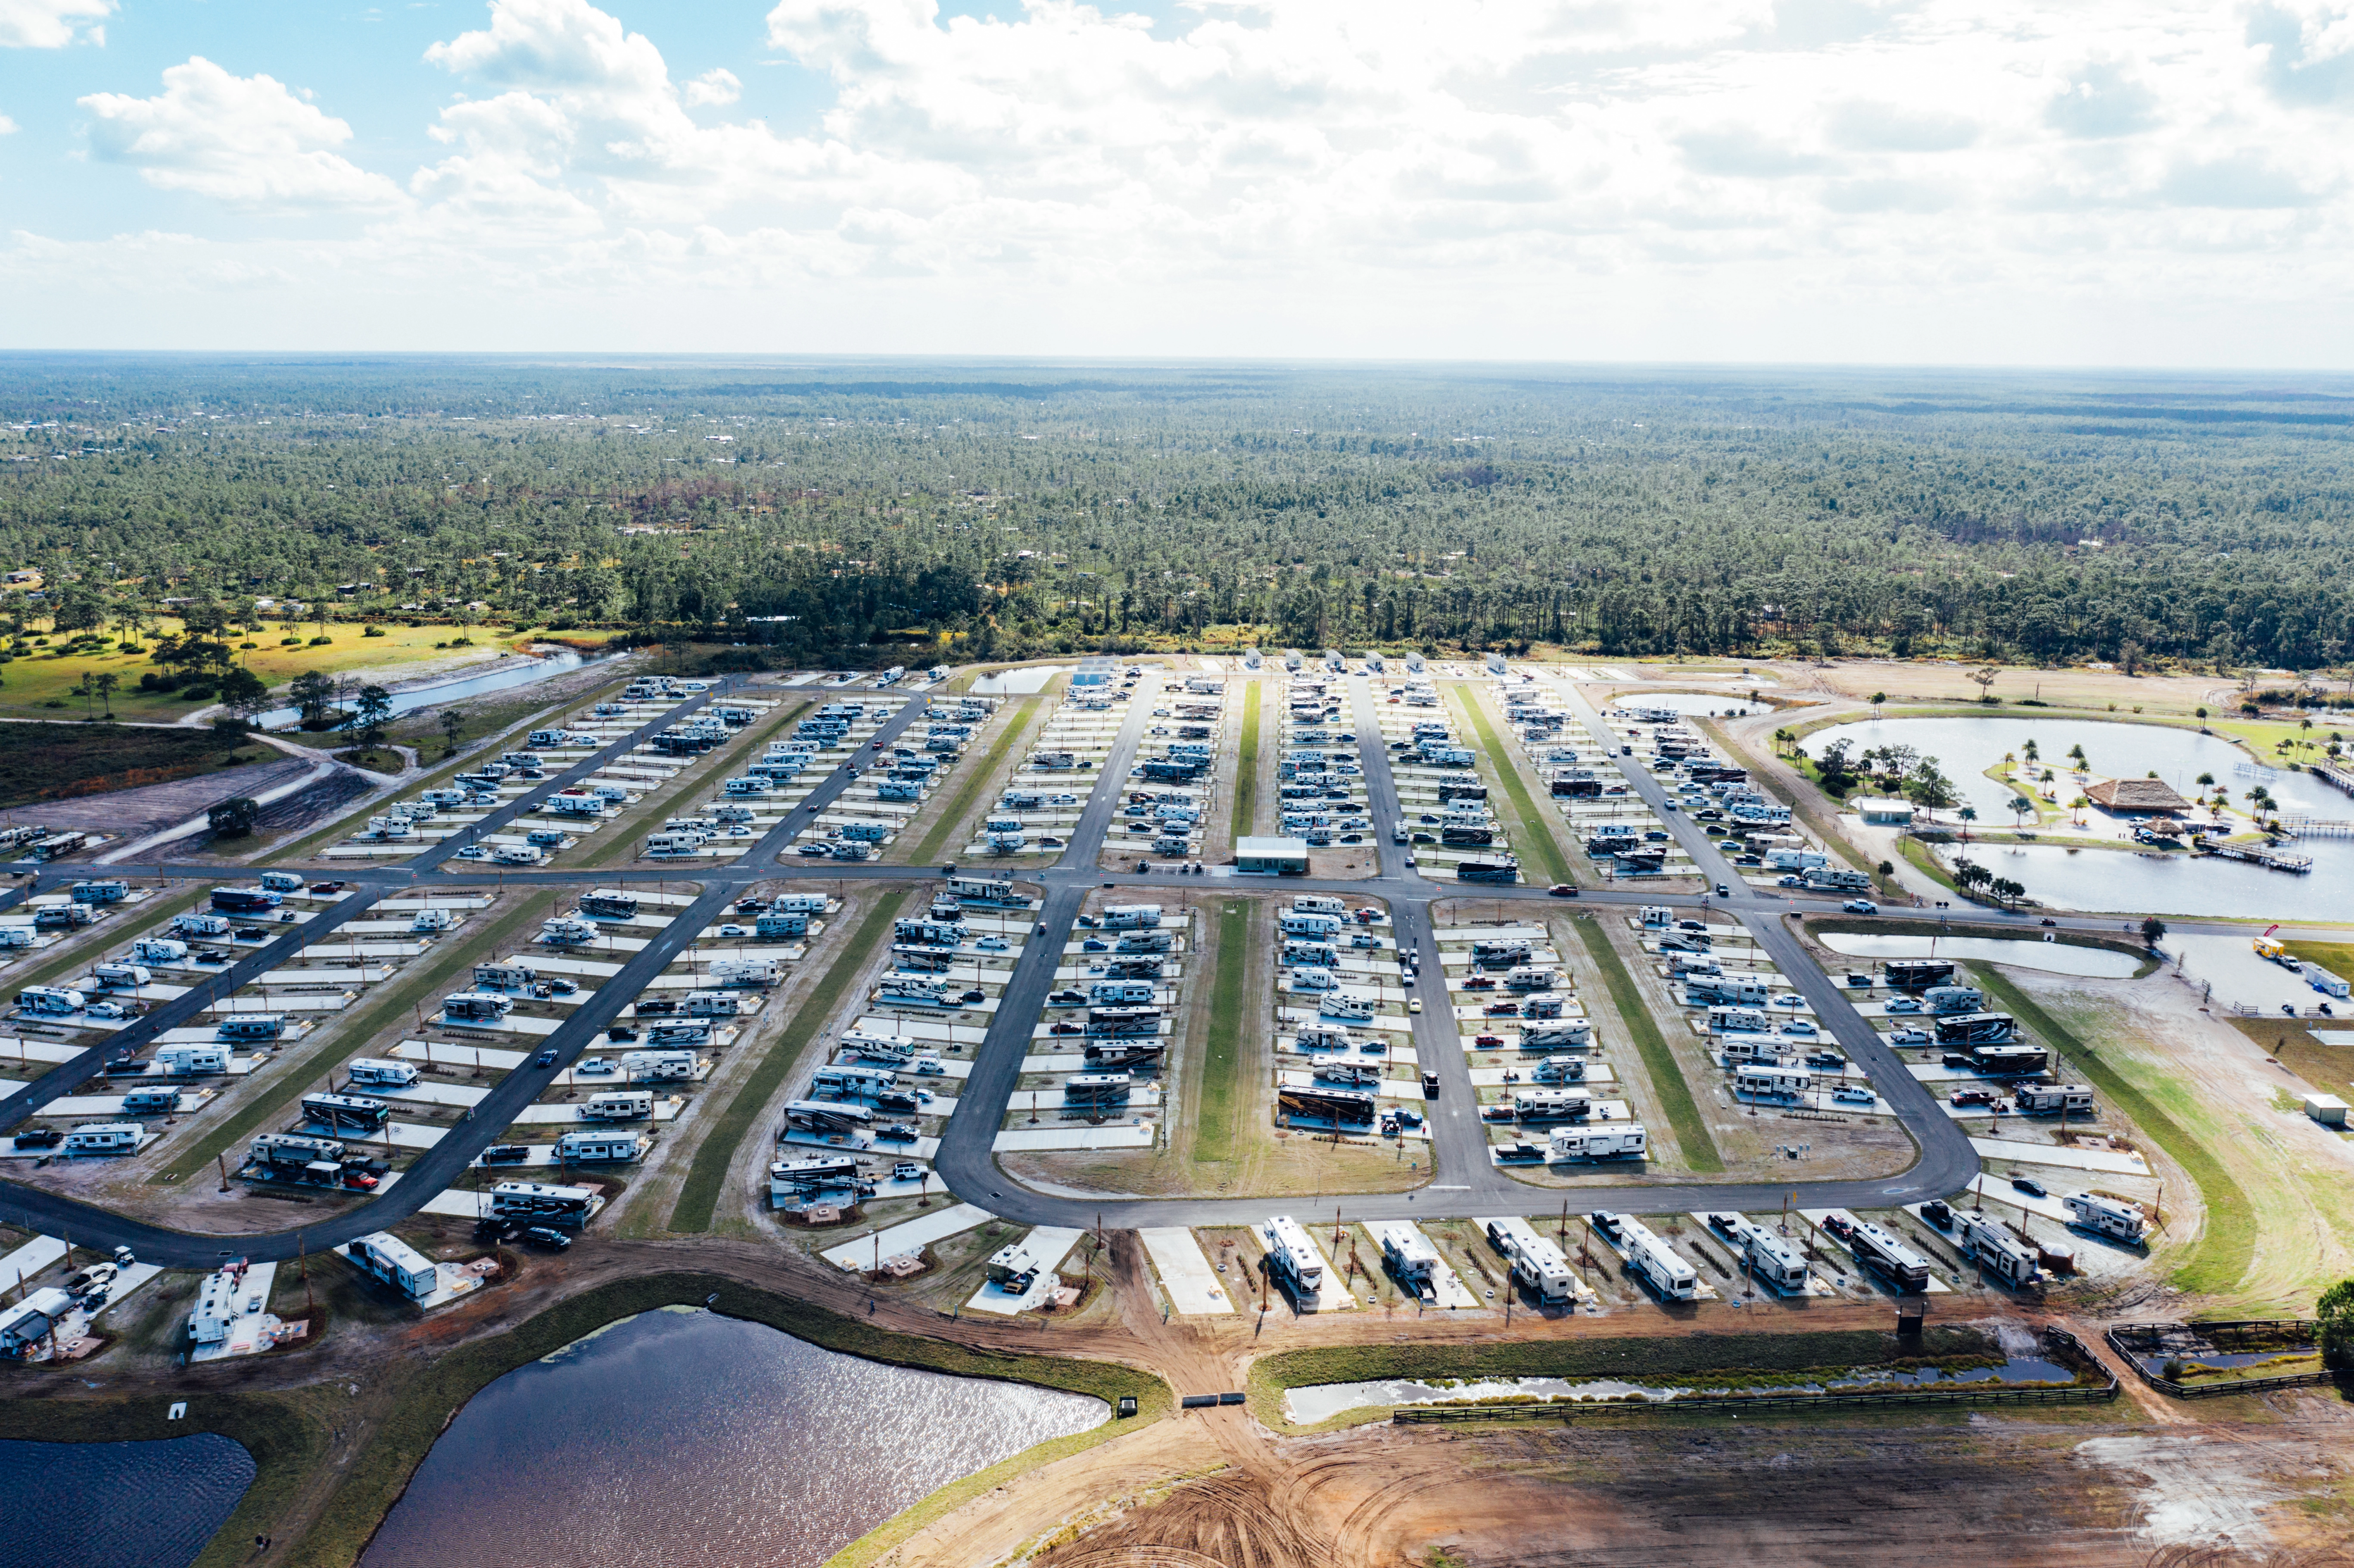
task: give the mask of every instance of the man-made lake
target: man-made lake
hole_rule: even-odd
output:
[[[391,694],[391,711],[394,715],[440,705],[475,696],[537,683],[577,668],[588,662],[586,656],[568,648],[546,648],[534,662],[475,676],[436,683]],[[300,710],[289,706],[259,715],[254,722],[263,729],[287,728],[299,723]]]
[[[77,1444],[0,1440],[0,1568],[186,1568],[232,1513],[256,1474],[255,1463],[244,1446],[214,1433],[164,1441]]]
[[[1048,1439],[1089,1429],[1109,1415],[1101,1401],[1057,1392],[888,1366],[816,1348],[764,1326],[695,1310],[663,1310],[627,1319],[498,1380],[475,1395],[433,1446],[362,1559],[363,1568],[665,1568],[740,1563],[814,1568],[841,1547],[939,1487]]]
[[[1982,775],[2007,753],[2022,756],[2027,740],[2036,741],[2041,765],[2054,770],[2062,800],[2073,798],[2067,751],[2081,745],[2095,776],[2135,778],[2154,770],[2180,795],[2196,795],[2202,772],[2231,789],[2235,804],[2261,783],[2286,816],[2354,820],[2354,800],[2304,773],[2273,769],[2253,763],[2245,751],[2219,737],[2187,729],[2076,718],[1967,717],[1870,720],[1817,730],[1804,743],[1810,757],[1843,738],[1854,752],[1900,743],[1937,759],[1962,800],[1975,807],[1984,826],[2008,827],[2012,790]],[[2313,858],[2313,871],[2299,876],[2232,862],[2065,847],[2057,843],[1968,847],[1969,858],[2027,887],[2030,896],[2058,908],[2232,917],[2354,919],[2354,839],[2314,838],[2298,841],[2294,852]],[[2126,821],[2092,811],[2086,817],[2113,835],[2124,832]],[[1950,864],[1958,845],[1940,851]]]
[[[1055,676],[1076,670],[1076,665],[1042,665],[1020,668],[977,677],[970,690],[976,695],[1034,694],[1041,691]]]
[[[2128,978],[2136,972],[2140,961],[2129,954],[2062,942],[1850,933],[1823,933],[1819,938],[1827,948],[1848,956],[1880,959],[1935,958],[1979,960],[2068,975],[2093,978]]]

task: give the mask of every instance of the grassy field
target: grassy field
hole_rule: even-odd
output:
[[[308,670],[334,676],[365,669],[387,684],[430,673],[460,673],[463,664],[506,655],[530,638],[493,629],[386,625],[382,637],[367,637],[357,624],[331,624],[326,646],[309,645],[319,631],[315,623],[304,623],[295,634],[270,630],[249,639],[233,633],[227,640],[243,665],[277,689]],[[140,674],[159,672],[143,643],[137,652],[90,650],[58,656],[50,651],[65,644],[54,638],[49,646],[10,660],[0,673],[0,713],[44,714],[50,703],[62,703],[79,713],[83,700],[71,693],[85,674],[112,673],[122,684],[112,698],[117,715],[127,719],[167,722],[200,705],[174,693],[141,692],[138,687]],[[598,641],[612,633],[564,633],[567,643],[584,636]],[[471,648],[435,647],[461,637],[471,639]],[[175,636],[182,629],[167,620],[163,630]],[[294,646],[281,645],[289,635],[299,639]]]
[[[2172,1281],[2187,1292],[2215,1295],[2231,1293],[2247,1274],[2254,1255],[2255,1217],[2247,1194],[2214,1153],[2154,1097],[2135,1085],[1991,964],[1971,964],[1978,984],[2027,1025],[2186,1171],[2199,1187],[2207,1216],[2195,1250],[2176,1268]]]
[[[0,807],[92,795],[279,759],[284,755],[271,747],[203,726],[167,729],[101,723],[0,723]]]
[[[1918,1352],[1901,1346],[1893,1334],[1876,1330],[1535,1340],[1470,1345],[1438,1342],[1366,1344],[1279,1351],[1253,1362],[1247,1389],[1255,1415],[1278,1431],[1296,1430],[1283,1417],[1283,1395],[1292,1388],[1390,1379],[1424,1381],[1522,1377],[1627,1381],[1655,1387],[1784,1386],[1868,1368],[1910,1367],[1930,1362],[1954,1371],[2000,1363],[2004,1357],[1991,1340],[1973,1329],[1938,1326],[1926,1330]],[[1354,1413],[1338,1417],[1332,1425],[1349,1425],[1365,1418]]]
[[[989,1485],[1170,1413],[1175,1402],[1166,1384],[1147,1373],[1106,1362],[992,1352],[894,1332],[711,1275],[678,1273],[617,1281],[568,1298],[505,1334],[424,1359],[389,1416],[355,1459],[320,1519],[282,1561],[295,1568],[349,1568],[448,1423],[474,1393],[508,1372],[628,1316],[716,1297],[713,1309],[727,1316],[759,1322],[822,1347],[891,1364],[1040,1385],[1112,1401],[1126,1393],[1139,1398],[1140,1421],[1116,1422],[1028,1451],[986,1473]],[[874,1542],[878,1552],[901,1536],[885,1536],[895,1527],[911,1527],[914,1513],[901,1515],[836,1558]],[[250,1556],[253,1530],[238,1539]]]
[[[1246,685],[1240,734],[1231,834],[1235,840],[1252,834],[1258,785],[1258,758],[1262,682],[1253,681]]]
[[[1601,970],[1616,1010],[1626,1025],[1645,1065],[1655,1093],[1670,1120],[1687,1168],[1696,1172],[1721,1172],[1725,1167],[1672,1052],[1622,959],[1593,916],[1576,916],[1572,921],[1596,966]]]
[[[215,1160],[263,1129],[339,1062],[356,1052],[390,1021],[411,1014],[426,1001],[451,987],[458,973],[513,938],[523,926],[544,916],[546,910],[535,900],[526,900],[486,927],[464,925],[428,954],[320,1033],[324,1037],[299,1055],[289,1055],[269,1069],[270,1082],[254,1086],[235,1109],[173,1157],[173,1169],[148,1178],[151,1185],[172,1185],[213,1170]]]
[[[1568,862],[1550,830],[1549,821],[1533,801],[1513,759],[1488,721],[1476,698],[1459,687],[1454,692],[1458,706],[1466,713],[1487,754],[1495,776],[1521,824],[1516,841],[1524,857],[1536,861],[1552,885],[1574,881]]]
[[[1213,1002],[1204,1049],[1193,1151],[1195,1163],[1225,1164],[1235,1160],[1236,1106],[1243,1090],[1242,1081],[1245,1032],[1249,1011],[1245,994],[1251,905],[1232,900],[1220,906],[1218,923],[1218,959],[1213,984]]]
[[[710,1230],[734,1154],[769,1099],[798,1063],[900,913],[913,890],[902,889],[884,896],[864,920],[815,988],[799,1002],[792,1019],[723,1112],[708,1128],[700,1142],[671,1215],[669,1230],[695,1234]]]

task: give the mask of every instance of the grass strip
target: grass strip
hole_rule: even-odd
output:
[[[716,1297],[711,1308],[728,1317],[758,1322],[823,1348],[891,1364],[1053,1388],[1113,1402],[1123,1394],[1138,1397],[1140,1418],[1155,1419],[1171,1412],[1175,1397],[1157,1376],[1109,1362],[1001,1352],[896,1332],[714,1275],[682,1272],[615,1281],[565,1299],[504,1335],[439,1352],[426,1361],[366,1448],[355,1457],[323,1514],[284,1560],[292,1568],[346,1568],[358,1558],[440,1434],[472,1394],[500,1377],[629,1316]],[[1087,1433],[1038,1446],[987,1474],[1029,1467],[1131,1430],[1141,1422],[1108,1420]],[[911,1527],[913,1513],[901,1515],[833,1560],[864,1562],[846,1555],[871,1542],[878,1552],[904,1534],[877,1542],[896,1527]],[[245,1555],[250,1556],[250,1537],[268,1528],[244,1531]]]
[[[1681,1068],[1629,971],[1594,916],[1580,915],[1572,919],[1643,1060],[1658,1098],[1671,1125],[1687,1168],[1696,1172],[1720,1172],[1725,1169]]]
[[[2184,1127],[2113,1068],[1991,964],[1970,965],[1979,985],[2035,1033],[2165,1150],[2199,1187],[2206,1213],[2204,1228],[2197,1246],[2173,1275],[2173,1282],[2190,1293],[2218,1295],[2233,1290],[2249,1272],[2254,1255],[2255,1222],[2248,1196],[2216,1157]]]
[[[811,705],[806,701],[785,706],[771,721],[755,730],[749,726],[723,749],[684,771],[688,780],[663,796],[657,803],[642,805],[625,822],[619,819],[611,825],[627,831],[612,834],[581,863],[584,868],[608,867],[618,859],[636,859],[637,826],[668,818],[681,802],[708,788],[714,775],[726,769],[718,765],[750,747],[751,742],[769,736]]]
[[[41,1398],[0,1402],[0,1439],[68,1443],[164,1442],[212,1432],[244,1446],[255,1462],[256,1473],[236,1507],[191,1568],[225,1568],[252,1560],[254,1538],[268,1534],[317,1467],[328,1461],[329,1435],[326,1424],[301,1407],[301,1395],[207,1392],[190,1393],[181,1420],[166,1419],[171,1401],[161,1389],[130,1399]]]
[[[964,820],[979,793],[1014,744],[1028,728],[1036,705],[1025,704],[1020,718],[1013,719],[978,767],[967,777],[912,855],[910,863],[923,863],[934,860],[957,825]]]
[[[1257,768],[1259,747],[1261,682],[1254,681],[1246,685],[1240,736],[1232,821],[1231,838],[1237,840],[1252,833],[1258,785]]]
[[[1612,1379],[1650,1387],[1753,1386],[1776,1388],[1834,1378],[1860,1370],[1936,1364],[1956,1370],[2000,1363],[2003,1355],[1996,1342],[1977,1329],[1931,1326],[1914,1345],[1903,1344],[1890,1332],[1870,1330],[1508,1341],[1479,1345],[1440,1342],[1359,1344],[1281,1351],[1255,1361],[1248,1375],[1249,1403],[1260,1420],[1278,1431],[1300,1430],[1283,1417],[1284,1394],[1292,1388],[1370,1381],[1551,1377],[1575,1383]],[[1334,1425],[1386,1418],[1387,1406],[1336,1416]]]
[[[902,889],[879,899],[812,991],[799,1003],[793,1018],[701,1139],[673,1210],[668,1228],[675,1233],[708,1232],[736,1150],[769,1098],[801,1058],[856,977],[866,958],[896,919],[913,889]]]
[[[1544,867],[1549,884],[1569,883],[1574,880],[1566,860],[1547,822],[1535,805],[1518,769],[1502,743],[1486,719],[1477,701],[1459,690],[1455,693],[1458,703],[1466,712],[1490,758],[1490,765],[1521,822],[1521,839]]]
[[[304,1054],[273,1066],[274,1079],[175,1157],[175,1170],[150,1176],[148,1185],[170,1186],[188,1179],[272,1120],[339,1061],[403,1012],[413,1012],[426,998],[440,994],[453,983],[453,971],[471,968],[476,958],[505,942],[526,922],[543,917],[546,911],[531,897],[479,934],[460,927],[455,939],[444,939],[426,960],[401,973],[397,983],[381,988],[362,1008],[336,1016],[334,1024],[319,1032],[324,1037]]]
[[[1245,996],[1250,906],[1239,901],[1228,901],[1220,906],[1218,927],[1219,949],[1203,1064],[1200,1097],[1195,1117],[1194,1162],[1222,1164],[1235,1159],[1235,1107],[1240,1090],[1244,1024],[1247,1012]]]

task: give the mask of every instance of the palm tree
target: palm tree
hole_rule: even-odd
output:
[[[2079,828],[2084,827],[2082,812],[2092,804],[2085,796],[2080,794],[2072,800],[2070,803],[2073,825]]]
[[[2020,827],[2020,821],[2024,814],[2031,814],[2035,809],[2031,801],[2022,797],[2014,796],[2009,803],[2009,809],[2014,816],[2015,832]]]
[[[1963,843],[1967,844],[1968,825],[1978,820],[1978,813],[1974,806],[1965,805],[1959,809],[1957,815],[1963,824]]]

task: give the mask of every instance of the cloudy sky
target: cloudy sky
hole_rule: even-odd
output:
[[[2349,260],[2354,207],[2354,0],[1182,0],[1093,6],[1055,0],[0,0],[0,346],[458,349],[2354,366]]]

